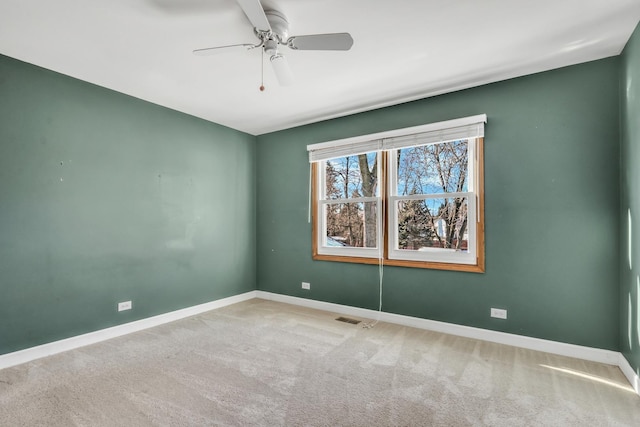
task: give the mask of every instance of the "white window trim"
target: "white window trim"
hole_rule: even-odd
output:
[[[434,265],[442,263],[461,264],[480,268],[466,271],[484,271],[484,254],[480,265],[477,251],[478,245],[478,237],[477,221],[481,218],[478,182],[478,138],[484,138],[484,125],[487,121],[487,116],[482,114],[468,117],[372,134],[308,145],[309,162],[318,164],[316,195],[317,208],[315,213],[317,226],[316,247],[317,254],[348,258],[383,258],[386,245],[386,258],[390,260],[429,263]],[[387,156],[386,196],[365,198],[377,201],[377,248],[330,247],[326,245],[326,223],[324,213],[325,205],[332,203],[355,202],[357,199],[325,200],[325,160],[376,151],[392,152],[400,148],[454,141],[468,140],[469,159],[468,164],[468,191],[463,193],[440,193],[437,197],[454,197],[461,194],[468,197],[468,215],[467,219],[468,241],[468,251],[460,251],[437,248],[422,250],[397,250],[397,215],[396,202],[409,196],[397,196],[392,192],[396,179],[395,162],[391,161],[393,154]],[[386,209],[389,216],[387,220],[387,230],[383,230],[383,217],[386,203],[390,204]],[[418,195],[410,197],[424,198],[435,197],[435,195]],[[381,160],[378,164],[378,176],[380,176]]]
[[[388,180],[387,178],[388,192],[389,213],[388,236],[389,241],[388,254],[388,259],[463,264],[476,264],[477,260],[476,248],[477,244],[476,224],[477,220],[477,195],[475,190],[476,186],[475,164],[477,160],[476,152],[477,138],[468,138],[467,142],[468,152],[468,192],[457,192],[401,196],[397,194],[397,150],[391,150],[387,160]],[[455,198],[457,197],[466,197],[468,205],[467,221],[468,241],[468,251],[458,251],[454,249],[432,248],[434,249],[408,250],[398,249],[398,219],[397,202],[405,200],[423,200],[431,198]]]
[[[317,173],[319,194],[317,205],[316,218],[322,218],[320,225],[317,230],[318,254],[325,255],[371,258],[381,258],[384,245],[382,219],[383,215],[381,199],[380,195],[376,196],[342,199],[326,199],[326,191],[325,172]],[[327,246],[326,242],[327,240],[325,208],[328,205],[342,203],[357,203],[360,202],[376,202],[376,240],[377,246],[374,248],[338,247]],[[326,160],[319,162],[320,171],[326,171]],[[377,172],[378,177],[381,173],[381,166],[380,157],[378,157]]]

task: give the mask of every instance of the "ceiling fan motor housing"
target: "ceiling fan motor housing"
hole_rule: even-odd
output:
[[[275,36],[278,42],[285,42],[288,38],[289,24],[284,14],[280,12],[273,10],[266,10],[265,14],[270,25],[272,30],[273,35]]]

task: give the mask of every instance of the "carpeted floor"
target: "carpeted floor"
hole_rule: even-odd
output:
[[[379,322],[372,330],[334,320],[339,315],[260,299],[255,299],[198,316],[0,371],[0,426],[206,426],[534,426],[640,426],[640,400],[617,367]]]

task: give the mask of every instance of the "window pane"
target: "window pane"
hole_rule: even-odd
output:
[[[411,250],[427,250],[431,248],[455,249],[466,251],[468,247],[468,232],[467,227],[468,199],[464,198],[441,198],[417,200],[403,200],[397,202],[398,222],[398,249]]]
[[[327,160],[325,164],[326,199],[330,200],[377,196],[378,188],[378,178],[377,174],[378,170],[378,152],[364,154],[344,157],[335,159]]]
[[[397,165],[397,195],[434,194],[453,192],[466,192],[468,187],[468,145],[467,140],[462,140],[408,148],[398,150]]]
[[[377,247],[377,202],[367,202],[363,203],[343,203],[329,204],[325,205],[325,212],[327,236],[326,246],[369,247]]]

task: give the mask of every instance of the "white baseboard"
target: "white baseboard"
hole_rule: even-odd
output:
[[[37,359],[121,336],[203,313],[212,310],[255,298],[275,301],[353,316],[377,320],[401,325],[508,345],[618,366],[636,392],[640,395],[640,378],[620,352],[575,345],[466,326],[395,314],[331,303],[261,291],[251,291],[242,294],[190,307],[81,335],[6,354],[0,356],[0,369],[18,365]]]
[[[0,356],[0,369],[11,367],[44,357],[103,341],[174,321],[247,300],[255,298],[257,290],[242,294],[174,311],[116,326],[77,336],[6,354]]]
[[[523,336],[507,333],[407,316],[366,309],[290,296],[262,291],[256,291],[256,298],[292,304],[346,315],[378,320],[401,325],[492,342],[591,361],[618,366],[637,394],[640,395],[640,378],[629,363],[622,353],[613,351]]]
[[[263,299],[286,303],[353,316],[375,319],[386,322],[470,338],[503,344],[565,356],[619,366],[621,353],[613,351],[529,337],[513,334],[454,324],[419,318],[372,310],[284,295],[261,291],[257,291],[257,297]]]
[[[622,353],[619,353],[619,360],[618,365],[622,372],[625,376],[637,394],[640,395],[640,378],[637,373],[636,373]]]

